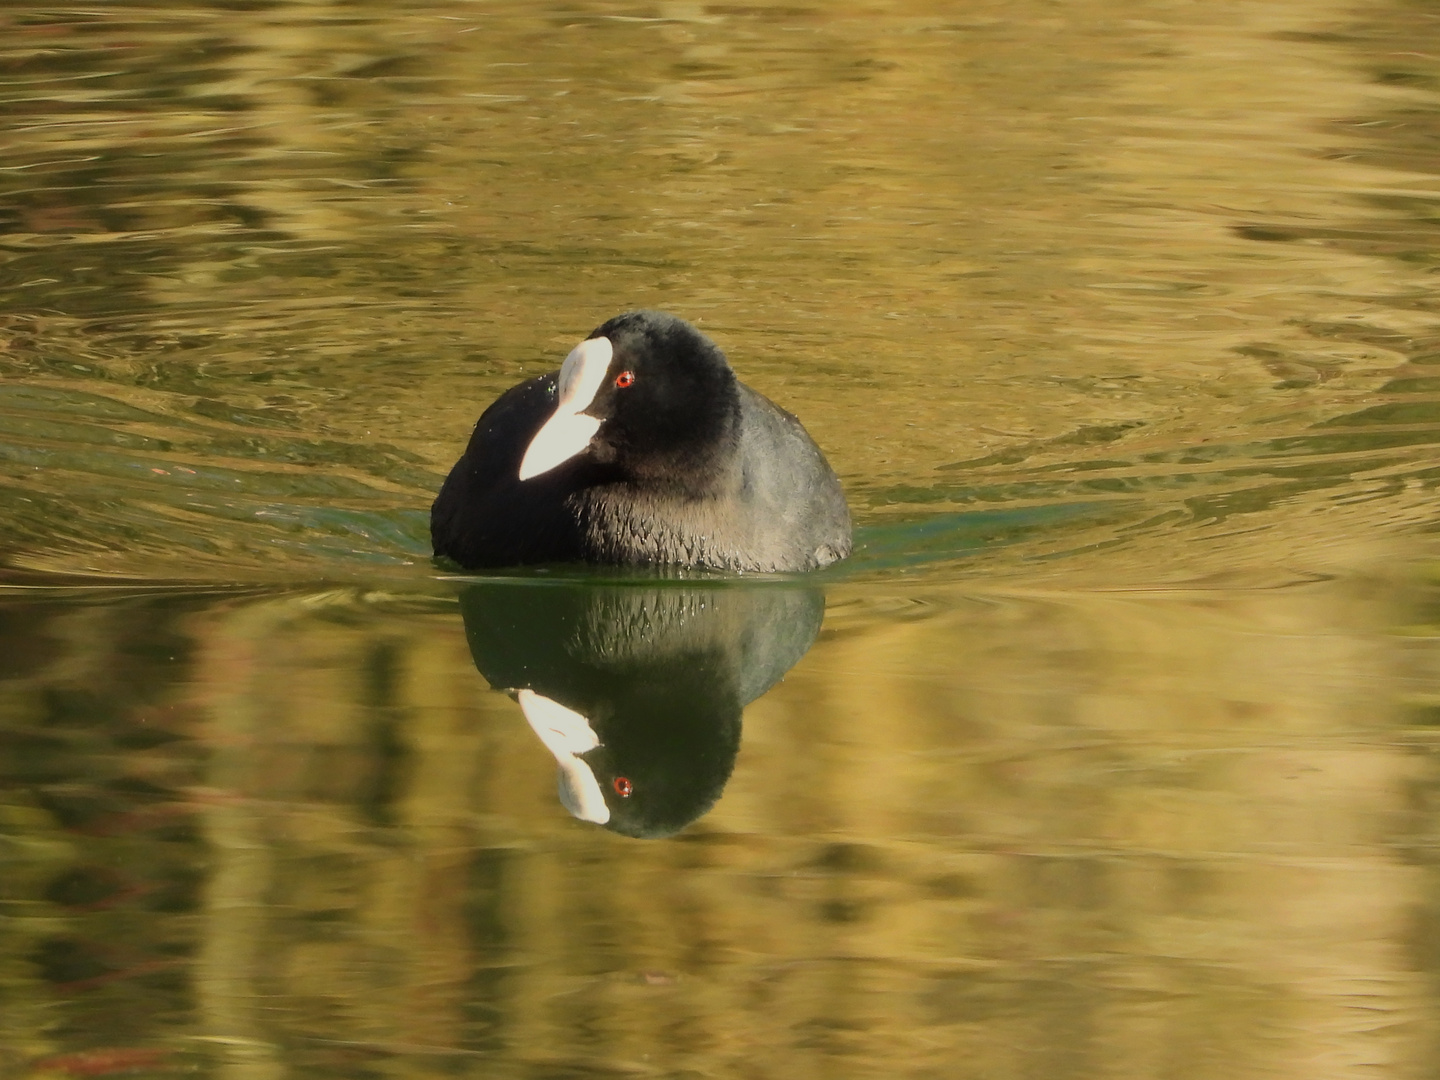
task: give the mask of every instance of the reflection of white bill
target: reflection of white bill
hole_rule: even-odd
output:
[[[531,690],[524,689],[517,692],[517,699],[529,725],[555,758],[558,766],[558,793],[561,802],[575,818],[604,825],[610,819],[610,812],[593,771],[580,755],[601,745],[599,739],[584,716]]]

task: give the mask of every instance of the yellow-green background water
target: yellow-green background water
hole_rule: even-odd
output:
[[[1170,0],[740,4],[253,2],[0,8],[0,1076],[293,1077],[1187,1078],[1432,1076],[1440,1065],[1439,616],[1432,567],[1440,461],[1440,13],[1430,3]],[[801,417],[842,477],[858,524],[856,556],[825,575],[826,623],[808,656],[745,713],[741,752],[720,803],[675,839],[634,841],[573,820],[555,799],[554,760],[470,662],[455,578],[429,563],[427,505],[484,405],[620,309],[674,310],[716,338],[744,380]]]

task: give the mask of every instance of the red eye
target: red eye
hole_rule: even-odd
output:
[[[633,372],[627,370],[620,373],[615,380],[615,387],[622,389],[627,388],[635,383],[635,376]]]
[[[614,790],[623,798],[628,798],[632,794],[633,786],[630,780],[625,777],[616,777],[613,783]]]

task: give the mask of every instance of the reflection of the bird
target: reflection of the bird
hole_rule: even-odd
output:
[[[644,582],[605,585],[527,580],[477,582],[459,597],[473,662],[492,687],[514,693],[529,724],[558,762],[560,799],[573,816],[634,837],[669,836],[698,818],[715,803],[730,775],[739,746],[742,708],[776,683],[807,651],[818,632],[825,605],[819,589],[770,583],[751,585]]]

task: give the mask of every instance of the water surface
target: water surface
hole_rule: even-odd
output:
[[[1431,535],[1440,462],[1440,325],[1434,317],[1440,22],[1426,4],[902,2],[805,5],[293,2],[8,9],[0,23],[0,747],[0,1071],[10,1076],[997,1077],[1430,1075],[1436,1067],[1435,726],[1440,695]],[[856,556],[809,581],[662,582],[565,573],[476,582],[430,563],[427,506],[484,403],[518,379],[549,370],[596,324],[635,305],[675,310],[715,337],[746,381],[801,416],[842,477],[858,523]],[[614,829],[658,780],[681,774],[695,797],[678,827]],[[567,748],[584,727],[527,693],[585,718],[611,755],[595,770],[607,822]],[[662,706],[715,738],[666,741],[635,720]]]

